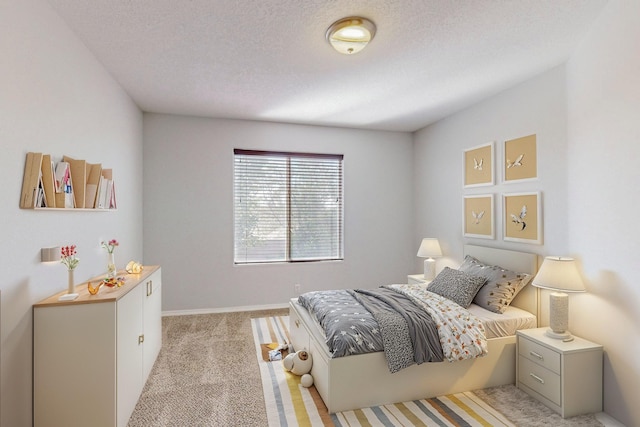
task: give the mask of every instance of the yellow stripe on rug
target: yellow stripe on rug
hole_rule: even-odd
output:
[[[261,344],[277,342],[283,344],[289,342],[289,316],[276,316],[274,317],[252,319],[252,327],[258,362],[260,370],[269,426],[352,427],[424,426],[429,427],[481,427],[492,426],[515,427],[506,417],[471,392],[458,393],[434,398],[378,406],[333,414],[329,414],[315,387],[305,388],[300,383],[300,377],[286,371],[280,361],[269,362],[262,359]]]

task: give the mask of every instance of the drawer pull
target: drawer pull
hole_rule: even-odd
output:
[[[298,327],[300,326],[300,322],[297,318],[295,321],[295,326]]]
[[[528,374],[535,380],[542,384],[545,384],[544,379],[532,373]]]
[[[544,360],[544,357],[538,353],[534,352],[535,351],[530,351],[530,355],[534,357],[535,357],[540,360]]]

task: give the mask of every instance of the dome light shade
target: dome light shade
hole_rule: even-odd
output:
[[[326,39],[336,51],[348,55],[360,52],[374,37],[376,31],[376,27],[374,23],[366,18],[356,17],[347,17],[339,20],[333,23],[328,29],[326,33]]]

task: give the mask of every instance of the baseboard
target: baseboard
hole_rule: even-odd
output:
[[[625,427],[624,425],[609,415],[604,412],[600,412],[595,414],[595,418],[606,427]]]
[[[163,311],[161,316],[165,317],[174,316],[191,315],[208,314],[247,311],[254,311],[276,309],[284,309],[288,308],[288,303],[281,304],[276,304],[253,306],[228,307],[224,308],[195,309],[189,310],[179,310]]]

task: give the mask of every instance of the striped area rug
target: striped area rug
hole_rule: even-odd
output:
[[[441,427],[516,426],[503,415],[484,402],[472,392],[467,392],[408,402],[398,403],[337,413],[329,414],[315,387],[306,388],[300,385],[300,377],[287,372],[283,367],[281,362],[268,362],[263,360],[261,344],[289,342],[289,316],[272,317],[252,319],[252,326],[257,358],[258,358],[267,413],[270,426],[336,426],[340,427],[371,426],[434,426]]]

